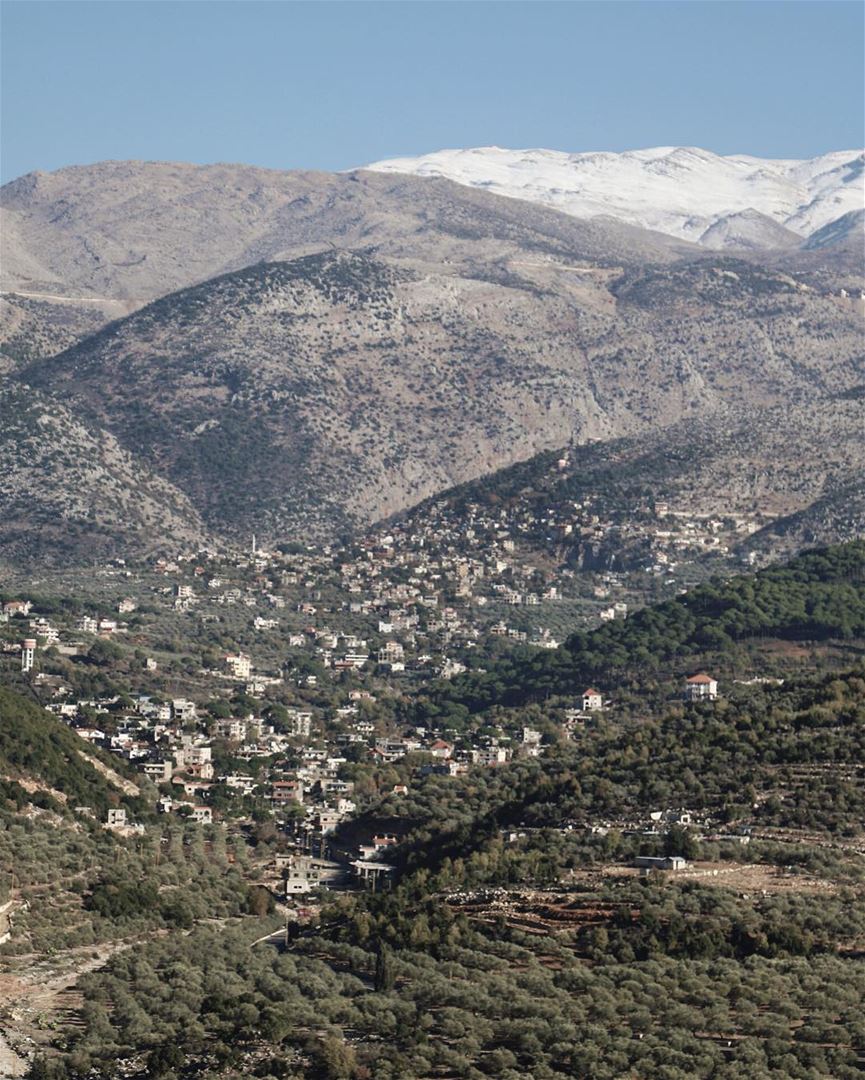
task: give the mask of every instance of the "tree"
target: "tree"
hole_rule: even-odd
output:
[[[185,1054],[174,1042],[161,1044],[153,1049],[148,1058],[148,1076],[157,1077],[162,1077],[182,1067],[185,1061]]]
[[[93,642],[88,652],[88,658],[97,665],[105,667],[122,659],[124,654],[122,648],[113,642],[100,638]]]
[[[315,1075],[324,1080],[351,1080],[355,1072],[356,1058],[353,1049],[346,1044],[344,1040],[336,1036],[327,1036],[316,1043],[312,1050],[312,1055],[317,1067]]]
[[[250,914],[259,917],[264,917],[271,913],[275,907],[273,899],[269,891],[265,888],[261,886],[254,886],[249,889],[247,900],[247,909]]]
[[[393,989],[395,980],[390,949],[381,941],[377,948],[374,981],[374,989],[378,992],[388,992]]]

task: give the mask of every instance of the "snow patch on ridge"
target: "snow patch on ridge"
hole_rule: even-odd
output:
[[[374,171],[444,178],[505,196],[539,203],[580,218],[608,215],[629,223],[697,242],[716,224],[732,215],[755,211],[804,238],[845,214],[862,208],[865,201],[862,151],[836,151],[808,160],[771,160],[742,155],[723,156],[695,147],[662,147],[623,152],[569,153],[544,149],[510,150],[492,146],[457,150],[444,150],[422,156],[384,160],[365,167]]]

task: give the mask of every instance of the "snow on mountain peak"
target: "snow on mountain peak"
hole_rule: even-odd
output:
[[[714,226],[733,215],[755,212],[803,237],[865,204],[862,151],[836,151],[807,160],[772,160],[743,155],[722,156],[700,148],[667,146],[620,152],[569,153],[541,148],[518,150],[490,147],[444,150],[421,156],[380,161],[365,167],[371,170],[443,178],[505,196],[536,202],[580,218],[606,216],[696,242]]]

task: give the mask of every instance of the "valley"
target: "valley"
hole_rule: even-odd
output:
[[[670,147],[596,156],[479,148],[331,173],[120,160],[28,174],[4,186],[0,416],[0,1070],[38,1080],[548,1080],[857,1078],[865,1063],[865,907],[865,458],[861,162],[855,151],[785,162]]]
[[[306,550],[107,565],[89,579],[51,574],[33,579],[39,593],[3,597],[0,709],[1,854],[15,874],[1,883],[12,909],[9,938],[0,946],[3,986],[20,988],[0,999],[6,1042],[33,1076],[145,1076],[340,1075],[461,1076],[480,1058],[506,1076],[543,1059],[554,1075],[585,1068],[611,1078],[610,1053],[648,1069],[674,1067],[697,1054],[704,1074],[794,1060],[839,1077],[855,1077],[865,1052],[855,1002],[863,928],[856,915],[863,890],[862,664],[865,657],[865,553],[861,542],[805,554],[790,564],[694,586],[670,600],[604,621],[601,596],[583,601],[583,629],[561,641],[504,642],[487,618],[468,614],[484,593],[496,605],[496,574],[447,577],[448,557],[420,546],[411,560],[394,536],[355,552]],[[21,671],[20,642],[29,633],[37,642],[32,669]],[[424,1017],[421,1040],[386,1014]],[[715,689],[695,697],[694,671],[710,671]],[[554,1033],[565,1022],[580,1033],[567,1051]],[[603,1040],[596,1027],[602,1016],[623,1033]],[[598,571],[593,580],[615,594],[614,575]],[[748,1003],[769,990],[773,1004],[755,1012]],[[540,621],[557,601],[532,609]]]

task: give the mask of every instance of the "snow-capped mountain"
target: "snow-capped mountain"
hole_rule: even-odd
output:
[[[865,198],[863,183],[864,154],[856,150],[832,152],[809,160],[773,160],[741,155],[724,156],[692,147],[665,147],[616,153],[608,152],[571,154],[550,150],[510,150],[494,147],[444,151],[416,157],[385,160],[366,166],[369,170],[441,177],[506,196],[537,202],[580,218],[607,216],[713,247],[733,244],[748,216],[751,227],[762,218],[764,227],[755,231],[771,239],[773,223],[805,238],[848,213],[862,209]],[[738,225],[732,231],[724,221]]]

